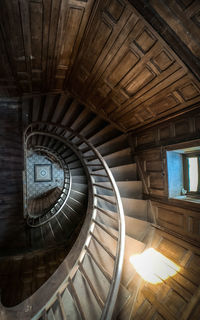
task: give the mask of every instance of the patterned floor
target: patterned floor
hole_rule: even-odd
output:
[[[28,151],[27,160],[27,198],[34,198],[56,187],[63,187],[64,178],[64,174],[62,169],[56,164],[47,159],[46,157],[38,154],[32,151]]]

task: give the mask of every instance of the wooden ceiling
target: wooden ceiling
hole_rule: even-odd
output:
[[[129,0],[71,0],[0,0],[0,97],[11,96],[21,96],[53,92],[57,93],[68,90],[83,103],[99,114],[118,125],[124,132],[139,128],[180,112],[185,112],[189,108],[198,107],[200,99],[200,0],[165,0],[161,1],[153,0]]]

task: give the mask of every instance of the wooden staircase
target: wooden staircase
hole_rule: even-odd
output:
[[[131,286],[136,276],[135,271],[129,260],[130,256],[142,252],[149,243],[149,237],[151,229],[148,213],[147,201],[142,199],[142,182],[137,180],[137,171],[126,136],[106,122],[97,117],[85,108],[81,108],[79,113],[74,101],[72,101],[61,121],[57,124],[54,115],[48,114],[49,122],[39,122],[34,118],[36,122],[30,125],[25,133],[28,148],[40,147],[47,148],[59,154],[68,166],[72,176],[72,186],[67,203],[60,213],[42,225],[31,230],[31,241],[36,249],[41,247],[42,243],[48,246],[57,246],[68,238],[69,230],[73,233],[70,223],[74,217],[79,218],[86,211],[87,187],[88,183],[88,204],[86,216],[81,232],[75,244],[75,250],[80,252],[80,256],[75,259],[73,255],[73,246],[71,251],[55,274],[58,280],[59,269],[66,265],[66,274],[64,282],[58,281],[57,288],[54,292],[49,291],[45,298],[46,302],[39,301],[38,305],[33,307],[30,312],[25,315],[23,310],[28,303],[26,299],[21,305],[15,307],[16,317],[24,315],[24,319],[52,319],[56,320],[65,319],[109,319],[113,318],[124,319],[129,319],[130,315],[125,312],[130,301],[134,302],[137,292],[137,285]],[[56,282],[53,275],[42,288],[35,292],[31,301],[38,300],[39,295],[45,294],[45,285],[49,287],[51,281]],[[120,206],[121,201],[124,208],[124,218],[126,233],[124,238],[119,220]],[[118,271],[118,260],[123,259],[123,269]],[[118,256],[123,242],[125,243],[124,255]],[[60,109],[57,113],[63,114],[65,106],[59,105]],[[118,289],[109,290],[115,287],[115,282],[119,283]],[[10,314],[4,319],[13,319]],[[72,255],[74,263],[68,261]],[[120,197],[116,197],[117,187]],[[112,311],[109,310],[109,302],[112,306]],[[76,224],[80,221],[76,219]]]

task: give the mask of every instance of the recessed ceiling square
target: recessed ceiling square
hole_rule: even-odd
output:
[[[50,164],[35,164],[34,167],[34,181],[37,182],[45,182],[52,181],[52,165]]]

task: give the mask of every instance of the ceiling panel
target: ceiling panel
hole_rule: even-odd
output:
[[[129,131],[154,122],[176,113],[181,112],[200,102],[200,85],[198,69],[200,46],[200,25],[199,21],[200,7],[199,1],[169,1],[163,1],[162,7],[157,1],[151,0],[146,6],[142,5],[145,0],[131,1],[136,6],[140,13],[127,0],[12,0],[8,1],[3,0],[0,12],[0,61],[1,65],[0,84],[0,96],[7,96],[30,95],[39,93],[71,91],[79,100],[104,117],[115,123],[124,131]],[[169,30],[173,34],[170,44]]]

